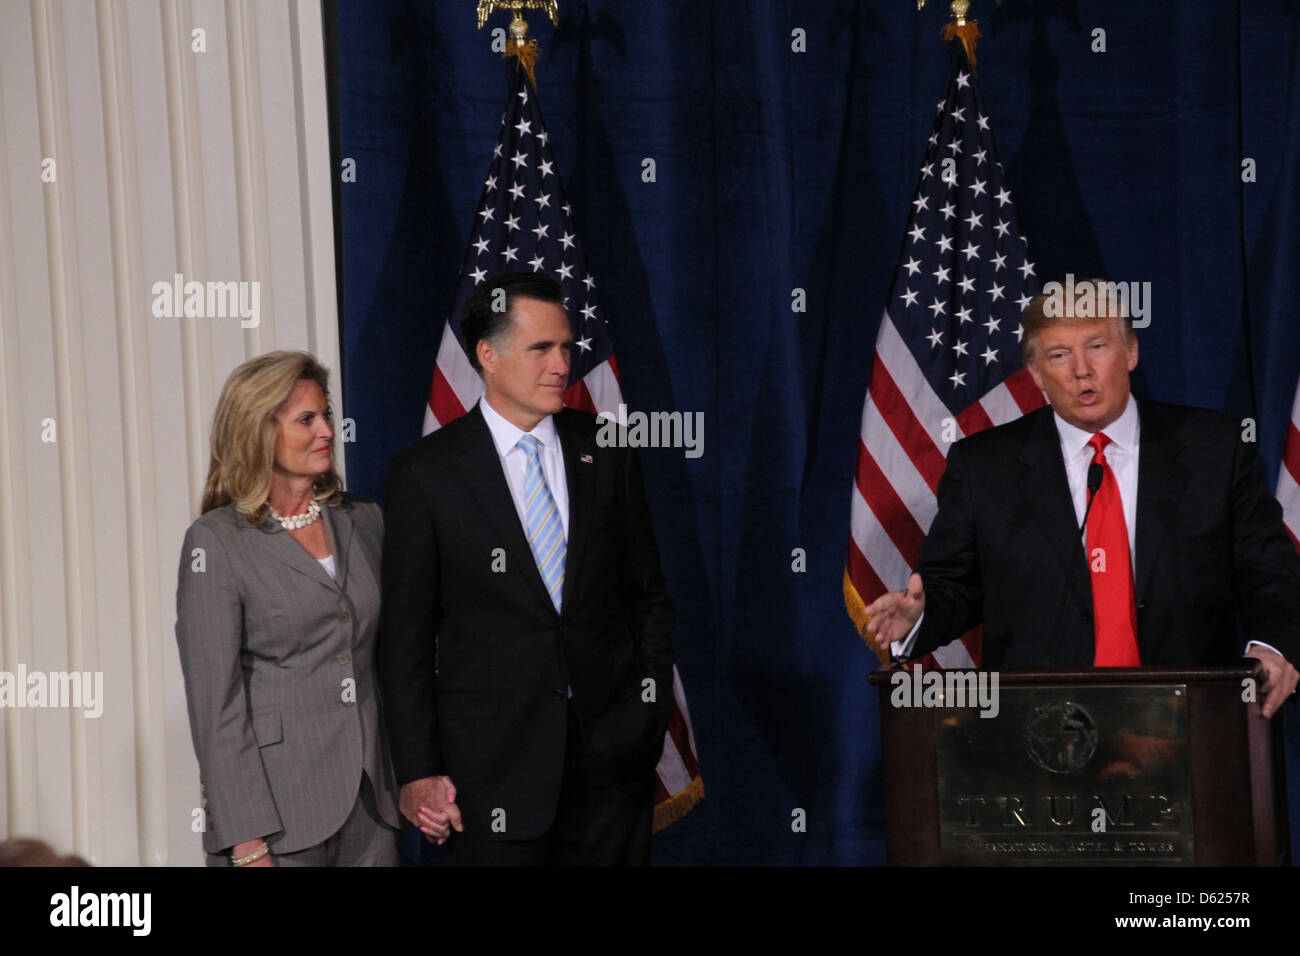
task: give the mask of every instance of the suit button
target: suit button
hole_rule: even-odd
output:
[[[344,707],[350,708],[354,705],[354,701],[349,700],[345,700],[342,702]]]
[[[338,616],[338,620],[341,622],[346,623],[350,621],[350,615],[348,611],[344,610],[339,612]]]
[[[339,655],[336,659],[336,661],[339,665],[344,666],[348,665],[350,660],[348,655],[344,654],[345,655]]]
[[[560,699],[562,700],[567,699],[567,694],[565,690],[557,688],[553,691],[553,695],[556,699]]]

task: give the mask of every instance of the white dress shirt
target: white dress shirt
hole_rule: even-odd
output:
[[[1131,574],[1136,574],[1136,511],[1138,488],[1138,465],[1140,449],[1140,422],[1135,400],[1130,396],[1118,419],[1100,431],[1110,439],[1104,450],[1104,455],[1118,485],[1129,542]],[[1069,424],[1053,409],[1053,415],[1060,442],[1060,447],[1076,517],[1076,526],[1082,524],[1088,500],[1087,475],[1094,452],[1088,443],[1092,434]],[[897,657],[909,657],[924,617],[923,613],[906,637],[891,644],[891,652]],[[1263,642],[1249,641],[1245,653],[1255,644],[1273,649]],[[1087,547],[1082,534],[1080,540],[1081,547]]]
[[[1118,485],[1130,550],[1130,571],[1135,574],[1135,540],[1140,424],[1135,401],[1130,397],[1121,415],[1100,432],[1110,439],[1104,450],[1104,455]],[[1093,449],[1088,443],[1093,434],[1067,423],[1057,412],[1053,412],[1076,518],[1076,527],[1082,524],[1088,500],[1087,475],[1094,453]],[[1082,533],[1079,540],[1084,544]]]
[[[517,444],[525,432],[507,420],[494,409],[484,396],[479,403],[482,414],[490,430],[522,528],[526,531],[524,483],[528,456]],[[552,417],[546,415],[530,433],[539,443],[538,456],[544,479],[555,503],[567,545],[569,522],[569,507],[565,466],[561,444]]]

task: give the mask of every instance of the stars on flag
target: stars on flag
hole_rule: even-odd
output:
[[[471,290],[496,272],[520,268],[551,276],[561,283],[563,303],[569,314],[575,340],[571,368],[571,381],[577,381],[613,355],[613,344],[604,315],[596,300],[596,281],[587,268],[586,257],[573,223],[573,208],[562,196],[562,187],[537,99],[519,74],[512,78],[515,88],[507,106],[471,234],[452,318],[453,328],[458,329],[461,309]]]
[[[945,95],[937,104],[932,130],[910,207],[905,244],[889,305],[891,315],[934,391],[957,413],[1019,368],[1019,316],[1037,290],[1035,264],[1028,259],[990,127],[975,80],[967,69],[957,69],[951,76]]]

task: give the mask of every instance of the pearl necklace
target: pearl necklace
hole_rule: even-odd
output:
[[[308,504],[308,510],[302,514],[290,516],[282,516],[268,501],[267,506],[272,517],[287,531],[300,529],[313,523],[319,519],[321,512],[320,504],[314,499]]]

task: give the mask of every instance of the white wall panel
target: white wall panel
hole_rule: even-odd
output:
[[[200,794],[174,637],[176,573],[183,531],[195,516],[206,471],[208,432],[217,394],[228,373],[244,359],[275,347],[312,349],[338,376],[338,344],[322,26],[317,3],[286,0],[33,0],[0,4],[0,530],[0,671],[101,671],[104,683],[103,716],[92,720],[76,709],[0,709],[0,838],[30,834],[103,865],[199,864],[203,854],[190,822]],[[181,273],[186,280],[261,282],[260,325],[241,329],[239,318],[154,316],[152,285]],[[57,161],[55,182],[41,181],[44,156]],[[194,28],[206,30],[206,51],[192,50]]]

